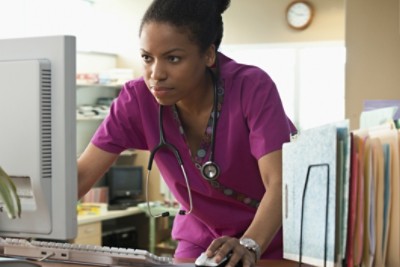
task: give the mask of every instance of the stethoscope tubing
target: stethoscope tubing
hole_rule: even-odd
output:
[[[191,213],[193,209],[193,199],[191,193],[189,182],[184,168],[183,165],[180,165],[181,170],[184,176],[185,181],[188,193],[189,205],[189,210],[185,211],[186,210],[179,210],[179,215],[187,215]],[[149,182],[150,170],[148,170],[146,180],[146,195],[147,209],[150,216],[154,218],[165,217],[169,216],[171,214],[167,211],[159,214],[153,214],[151,210],[152,210],[150,206],[150,201],[148,201],[149,197]]]
[[[158,145],[153,149],[150,152],[147,175],[146,178],[146,199],[148,212],[150,216],[155,218],[160,217],[165,217],[170,215],[169,212],[163,212],[159,214],[153,214],[151,210],[149,199],[149,180],[153,161],[156,153],[162,148],[166,148],[172,152],[177,160],[183,174],[188,193],[189,205],[189,210],[180,210],[179,213],[181,215],[187,215],[191,213],[193,209],[193,203],[191,191],[188,179],[183,163],[182,159],[177,148],[173,145],[167,142],[164,135],[163,122],[163,105],[159,105],[159,130],[160,140]],[[211,148],[209,160],[202,166],[201,171],[203,177],[207,180],[211,181],[217,179],[219,173],[219,169],[218,165],[214,162],[215,142],[215,137],[217,124],[218,108],[217,109],[218,101],[218,91],[217,80],[214,74],[211,69],[208,69],[211,75],[214,89],[213,110],[213,120],[211,136]],[[205,169],[210,167],[215,171],[209,177]]]
[[[204,178],[209,181],[213,181],[217,179],[219,175],[220,171],[219,166],[215,163],[214,159],[215,145],[215,137],[217,125],[218,109],[217,104],[218,106],[218,89],[217,80],[214,74],[211,69],[208,69],[212,78],[213,86],[214,86],[213,119],[212,129],[211,136],[211,149],[210,153],[209,160],[202,165],[201,169],[201,173]],[[211,172],[206,171],[211,168],[213,171]]]
[[[217,109],[218,101],[218,88],[216,79],[214,75],[210,69],[213,84],[214,88],[213,111],[213,123],[211,135],[211,149],[210,154],[209,161],[214,162],[215,142],[215,136],[217,124],[218,108]]]
[[[177,160],[183,174],[188,193],[189,205],[189,211],[180,210],[179,213],[181,215],[187,215],[191,213],[193,209],[193,202],[189,183],[187,175],[185,170],[183,166],[183,162],[179,153],[178,149],[173,145],[169,143],[165,140],[163,126],[163,107],[161,104],[159,107],[159,121],[160,137],[160,141],[158,145],[151,151],[149,159],[147,176],[146,177],[146,196],[148,213],[154,218],[161,217],[165,217],[170,215],[169,212],[165,212],[158,214],[153,214],[151,211],[150,202],[148,201],[149,197],[149,181],[151,169],[155,154],[162,148],[166,148],[172,152]]]

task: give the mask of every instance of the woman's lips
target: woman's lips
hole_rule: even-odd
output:
[[[150,87],[152,93],[155,97],[160,98],[167,96],[172,90],[171,88],[155,86],[151,86],[153,87]]]

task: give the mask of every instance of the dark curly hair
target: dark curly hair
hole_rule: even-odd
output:
[[[223,35],[223,28],[222,13],[230,6],[230,0],[154,0],[143,16],[139,30],[139,36],[140,36],[144,25],[151,22],[167,23],[173,26],[175,26],[187,32],[190,39],[199,46],[201,52],[204,52],[210,45],[214,44],[217,51],[221,43]]]

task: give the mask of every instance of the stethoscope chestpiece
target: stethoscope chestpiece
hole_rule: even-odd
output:
[[[218,166],[215,162],[211,161],[205,162],[201,169],[201,173],[202,175],[206,180],[213,181],[217,179],[220,173],[220,170]]]

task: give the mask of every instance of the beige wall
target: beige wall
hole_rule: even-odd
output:
[[[287,5],[293,1],[290,0],[232,0],[230,8],[224,14],[225,33],[224,42],[229,44],[248,43],[271,43],[313,41],[321,41],[344,40],[344,31],[345,23],[344,18],[345,14],[344,9],[344,0],[323,1],[319,0],[310,0],[315,10],[315,15],[312,24],[305,31],[297,31],[289,28],[285,20],[285,13]]]
[[[358,128],[359,115],[363,107],[363,101],[366,99],[400,99],[400,20],[399,16],[400,10],[400,0],[387,0],[383,1],[369,0],[347,0],[346,5],[347,14],[346,33],[347,62],[346,71],[346,93],[345,116],[350,119],[352,128]]]
[[[315,14],[313,22],[305,31],[297,31],[288,27],[285,20],[285,12],[287,5],[293,0],[232,0],[229,8],[223,15],[225,29],[223,43],[230,44],[282,43],[287,42],[335,41],[343,41],[345,35],[344,31],[345,27],[345,12],[344,10],[345,0],[309,0],[313,5],[315,9]],[[104,29],[107,35],[107,31],[118,31],[120,34],[113,32],[112,36],[114,40],[109,40],[110,44],[116,47],[116,50],[119,56],[119,67],[125,67],[134,68],[136,76],[140,75],[140,66],[139,49],[137,44],[138,30],[141,18],[146,8],[152,0],[114,0],[112,1],[100,1],[95,4],[95,8],[101,12],[112,12],[121,22],[118,29]]]

